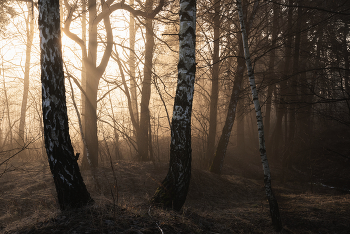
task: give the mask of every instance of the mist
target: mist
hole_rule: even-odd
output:
[[[49,0],[34,2],[0,0],[0,31],[0,231],[6,233],[47,233],[54,229],[57,233],[130,233],[134,231],[140,233],[267,233],[285,231],[293,232],[329,233],[349,231],[350,205],[349,147],[350,121],[350,40],[349,25],[350,3],[346,1],[310,1],[288,0],[260,1],[202,1],[198,0],[168,1],[143,1]]]

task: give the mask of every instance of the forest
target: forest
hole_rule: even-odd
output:
[[[350,0],[178,0],[0,0],[0,233],[145,233],[349,233],[350,222]]]

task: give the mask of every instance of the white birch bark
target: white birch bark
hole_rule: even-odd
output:
[[[152,198],[152,202],[160,204],[167,208],[171,208],[175,210],[180,210],[185,202],[189,186],[191,174],[191,117],[193,98],[195,74],[196,70],[195,53],[196,25],[196,0],[180,0],[180,8],[179,51],[178,78],[176,94],[174,103],[171,133],[170,160],[168,174]]]
[[[61,210],[72,208],[78,208],[93,202],[81,176],[79,168],[70,139],[68,123],[64,78],[61,43],[59,0],[39,0],[38,4],[39,8],[39,19],[38,19],[40,35],[41,63],[42,101],[42,105],[44,129],[45,145],[49,163],[58,196],[58,200]]]
[[[270,212],[272,220],[273,225],[278,232],[282,229],[282,225],[279,212],[278,204],[271,187],[271,175],[267,158],[265,142],[264,136],[263,121],[261,110],[261,107],[259,102],[258,95],[255,82],[254,73],[250,57],[247,35],[244,22],[242,5],[241,0],[237,0],[237,6],[239,15],[239,19],[242,33],[242,37],[244,53],[248,74],[255,109],[258,128],[259,146],[260,155],[263,166],[264,175],[265,191],[269,202],[270,208]]]

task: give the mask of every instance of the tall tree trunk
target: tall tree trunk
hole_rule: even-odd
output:
[[[98,167],[98,148],[97,125],[97,118],[96,114],[97,104],[97,96],[99,79],[96,75],[96,71],[97,45],[97,26],[95,22],[96,14],[97,14],[96,7],[96,0],[88,0],[88,10],[89,14],[88,31],[88,49],[86,70],[86,93],[87,95],[85,103],[85,133],[86,141],[90,157],[91,165],[93,167]]]
[[[219,140],[218,144],[213,160],[209,169],[212,173],[221,174],[222,172],[223,164],[231,132],[233,126],[236,113],[237,104],[239,100],[239,95],[242,85],[244,70],[244,62],[243,51],[242,40],[240,36],[238,36],[238,47],[237,66],[236,70],[234,83],[231,96],[226,119],[221,136]],[[253,20],[259,3],[257,0],[254,5],[252,15],[249,20],[249,25]],[[247,6],[245,4],[245,11]]]
[[[296,104],[294,103],[298,101],[298,91],[299,79],[300,75],[298,73],[300,70],[299,66],[300,54],[301,31],[302,15],[302,9],[298,3],[297,23],[296,21],[294,48],[292,67],[292,71],[293,75],[289,87],[289,103],[290,101],[289,110],[289,119],[288,134],[289,132],[288,139],[288,145],[291,145],[293,149],[296,144],[295,140],[295,136],[297,128],[296,123]],[[289,155],[287,164],[288,168],[293,161],[293,157]],[[294,154],[290,150],[288,154]]]
[[[242,7],[241,0],[237,0],[237,4],[240,24],[242,32],[242,37],[245,59],[251,88],[256,115],[258,128],[259,140],[259,148],[261,159],[263,165],[264,175],[265,191],[269,202],[270,208],[270,212],[272,220],[273,225],[276,231],[282,230],[282,224],[279,212],[278,204],[276,199],[273,193],[271,185],[271,178],[269,166],[266,153],[263,124],[263,120],[261,111],[261,107],[259,101],[254,77],[254,73],[250,57],[249,49],[248,44],[248,39],[245,27],[243,16],[243,11]]]
[[[243,57],[243,50],[242,41],[240,37],[236,37],[238,38],[238,46],[239,48],[237,60],[237,65],[234,82],[226,119],[222,132],[221,136],[219,140],[213,160],[209,169],[210,171],[217,174],[221,174],[228,144],[235,118],[236,112],[237,104],[239,100],[239,95],[241,90],[243,78],[245,61]]]
[[[214,153],[215,147],[216,134],[217,122],[217,113],[218,95],[219,91],[218,86],[219,82],[219,52],[220,46],[219,48],[220,38],[220,8],[221,4],[220,0],[216,0],[214,3],[215,14],[214,17],[214,47],[213,56],[212,79],[212,83],[210,101],[210,109],[209,128],[209,132],[207,140],[207,147],[205,161],[208,162],[212,159]]]
[[[86,141],[90,156],[91,166],[95,168],[98,166],[98,147],[97,124],[97,96],[99,81],[103,74],[105,70],[112,52],[113,38],[112,30],[108,13],[104,16],[103,20],[106,32],[107,41],[105,50],[100,63],[97,67],[96,61],[97,55],[97,24],[95,20],[97,11],[96,8],[96,0],[88,0],[89,22],[89,35],[87,59],[82,62],[85,62],[86,72],[86,87],[85,94],[86,92],[85,107],[85,133]],[[109,8],[106,2],[102,5],[102,9],[105,10]]]
[[[86,81],[87,73],[86,62],[87,58],[86,47],[86,40],[87,42],[86,35],[86,0],[81,0],[82,2],[82,32],[82,41],[83,45],[81,46],[85,49],[82,49],[82,61],[81,82],[81,86],[84,91],[86,91]],[[82,130],[84,135],[86,135],[85,123],[86,109],[85,111],[86,105],[86,98],[85,94],[81,90],[81,113],[80,111],[81,118]],[[82,168],[87,168],[88,164],[86,148],[84,144],[84,139],[81,139],[81,143],[83,151],[82,158]]]
[[[172,208],[175,210],[180,210],[185,202],[189,186],[191,174],[191,117],[193,98],[195,74],[196,70],[195,54],[196,32],[196,0],[181,0],[179,13],[180,17],[179,42],[178,80],[173,112],[171,131],[170,160],[168,174],[156,191],[152,199],[152,203],[161,204],[167,208]]]
[[[136,64],[135,47],[136,31],[135,16],[130,13],[129,30],[129,40],[130,40],[129,44],[130,48],[129,57],[128,64],[129,62],[130,76],[130,86],[131,102],[131,106],[132,110],[137,126],[134,126],[134,136],[137,137],[137,135],[139,123],[138,104],[137,99],[137,92],[136,71],[136,67],[135,62]],[[130,5],[133,6],[134,4],[134,0],[130,0]]]
[[[4,70],[3,64],[2,63],[3,79],[3,86],[5,99],[6,105],[6,111],[8,123],[8,133],[7,131],[6,136],[3,143],[3,146],[5,146],[7,137],[9,138],[9,144],[8,144],[10,148],[12,148],[13,138],[12,129],[12,125],[13,125],[11,121],[10,107],[8,98],[6,84]]]
[[[270,81],[268,85],[268,91],[266,103],[265,127],[266,135],[266,139],[269,139],[271,116],[271,111],[272,95],[273,91],[275,88],[275,66],[276,48],[275,50],[278,31],[279,7],[278,5],[273,3],[273,15],[272,36],[271,47],[272,49],[269,58],[269,65],[268,69],[269,73],[268,73],[270,76],[268,80]]]
[[[237,106],[237,139],[238,153],[242,155],[243,155],[246,153],[245,134],[245,112],[244,114],[245,102],[246,102],[244,98],[242,98],[238,101]],[[242,75],[239,74],[239,75],[235,77],[240,77],[241,81],[241,87],[243,84],[243,72],[242,70]],[[244,64],[245,62],[243,58],[244,57],[240,58],[242,61],[242,66],[244,70]],[[242,49],[242,57],[243,55],[243,47]]]
[[[287,111],[285,103],[286,94],[287,86],[287,78],[290,73],[290,68],[292,48],[292,35],[293,13],[293,7],[289,7],[288,11],[287,20],[287,27],[284,34],[285,42],[285,55],[282,81],[280,82],[279,93],[279,102],[276,109],[276,124],[272,134],[272,138],[271,142],[273,142],[272,155],[273,158],[278,159],[282,153],[280,153],[282,142],[283,138],[286,144],[286,137],[284,137],[282,123],[283,125],[283,117],[285,117],[285,123],[287,123]],[[289,5],[293,4],[293,0],[289,0]],[[282,164],[284,163],[284,155],[282,159]],[[287,133],[287,129],[285,127],[285,133]]]
[[[27,3],[28,11],[28,17],[26,21],[27,42],[26,47],[26,56],[24,72],[24,86],[23,97],[21,107],[20,121],[19,128],[19,137],[18,141],[20,145],[22,148],[25,144],[24,127],[25,129],[25,120],[27,107],[27,103],[29,88],[30,63],[31,57],[31,51],[33,42],[34,32],[34,15],[31,14],[32,10],[32,5],[31,3]],[[23,151],[22,156],[26,155],[25,154],[25,151]]]
[[[42,102],[45,143],[47,153],[50,167],[58,196],[58,200],[61,210],[80,207],[93,202],[81,176],[77,160],[74,153],[69,134],[67,111],[65,92],[64,77],[61,45],[59,0],[39,0],[39,20],[41,59]]]
[[[140,122],[138,138],[137,142],[138,146],[138,152],[140,160],[145,161],[149,160],[149,146],[148,142],[150,137],[148,133],[149,127],[149,122],[150,117],[149,108],[149,104],[151,93],[151,82],[152,78],[153,58],[154,40],[153,31],[153,20],[148,18],[147,18],[145,23],[146,29],[145,57],[144,70],[144,78],[142,83],[141,100]],[[146,0],[145,7],[147,12],[152,12],[153,0]]]

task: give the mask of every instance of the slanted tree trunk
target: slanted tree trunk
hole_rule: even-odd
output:
[[[237,5],[239,17],[240,24],[242,33],[242,37],[244,52],[249,79],[256,115],[258,128],[259,142],[259,148],[261,159],[263,165],[264,175],[265,191],[269,202],[270,208],[270,212],[272,220],[273,225],[276,231],[282,230],[282,224],[279,212],[278,204],[276,199],[273,193],[271,185],[271,178],[269,166],[267,158],[265,143],[264,134],[262,113],[261,112],[261,107],[259,102],[258,95],[255,82],[254,73],[250,57],[249,49],[248,44],[248,39],[245,27],[243,16],[243,11],[242,7],[241,0],[237,0]]]
[[[18,137],[18,142],[21,148],[25,145],[25,135],[24,137],[25,120],[27,107],[27,103],[29,88],[29,79],[30,69],[31,51],[33,42],[34,32],[34,16],[31,14],[32,10],[32,5],[31,3],[27,3],[28,11],[28,17],[26,21],[27,42],[26,47],[26,56],[24,72],[24,86],[23,97],[21,107],[21,111],[19,128]],[[24,156],[25,152],[24,150],[20,155]]]
[[[207,147],[205,160],[207,164],[212,158],[215,150],[216,131],[217,125],[217,111],[218,97],[219,89],[218,91],[219,77],[219,58],[220,26],[220,0],[214,2],[215,15],[214,16],[214,46],[213,57],[212,80],[212,86],[210,98],[210,109],[209,128],[209,132],[207,140]]]
[[[61,210],[80,207],[93,202],[92,198],[87,190],[80,172],[76,157],[75,157],[69,134],[67,111],[66,103],[64,77],[61,44],[60,21],[59,0],[39,0],[39,20],[41,59],[42,102],[44,129],[45,145],[49,163],[57,192],[59,205]]]
[[[180,17],[179,42],[178,80],[173,112],[171,131],[170,160],[168,174],[156,191],[152,199],[152,203],[160,204],[167,208],[171,208],[175,210],[180,210],[185,202],[188,191],[191,174],[191,117],[193,98],[195,74],[196,70],[195,54],[196,30],[196,0],[181,0],[179,13]]]
[[[244,64],[243,51],[242,40],[240,36],[238,36],[238,52],[236,73],[228,110],[228,111],[224,127],[220,138],[218,144],[214,157],[209,169],[212,173],[221,174],[222,172],[223,164],[232,129],[234,123],[238,100],[239,102],[239,95],[241,90],[244,70]],[[253,12],[250,18],[249,22],[252,22],[254,18],[255,12],[257,10],[259,2],[256,1],[253,8]]]
[[[234,82],[226,119],[218,144],[213,160],[209,169],[209,171],[217,174],[221,174],[225,157],[226,156],[226,152],[230,137],[235,118],[236,114],[237,106],[239,99],[239,95],[241,90],[243,78],[244,68],[245,61],[243,57],[243,49],[242,42],[240,37],[238,37],[238,46],[239,48],[237,60],[237,65]]]

